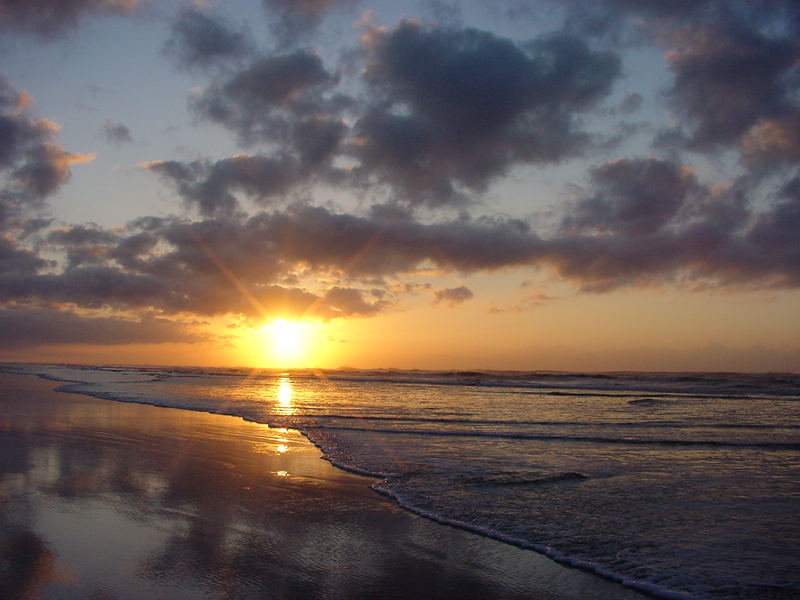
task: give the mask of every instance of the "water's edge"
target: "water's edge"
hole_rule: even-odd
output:
[[[652,597],[670,600],[699,600],[694,595],[646,582],[630,578],[591,562],[572,557],[545,545],[539,545],[493,530],[455,519],[449,519],[433,512],[415,506],[407,502],[399,495],[383,486],[397,474],[368,471],[335,459],[330,456],[330,451],[320,439],[316,439],[312,432],[305,428],[283,422],[263,422],[232,412],[216,411],[185,406],[178,407],[139,400],[130,400],[108,397],[101,393],[78,389],[87,382],[61,379],[44,374],[35,374],[39,378],[63,384],[53,389],[57,392],[79,394],[107,401],[148,405],[159,408],[170,408],[237,418],[269,427],[291,429],[297,431],[322,453],[322,458],[338,469],[377,480],[368,487],[378,494],[391,499],[401,508],[411,513],[439,524],[452,527],[543,555],[561,565],[590,573]],[[4,373],[30,376],[34,374],[10,371]]]

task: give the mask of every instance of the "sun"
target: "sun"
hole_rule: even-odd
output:
[[[304,362],[309,358],[311,335],[311,326],[308,322],[279,318],[271,321],[263,326],[260,331],[264,339],[265,351],[272,365],[278,367],[304,366]]]

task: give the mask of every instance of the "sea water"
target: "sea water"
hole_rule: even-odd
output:
[[[264,424],[300,429],[336,466],[375,476],[374,489],[420,515],[537,551],[665,598],[799,599],[800,595],[800,375],[784,374],[567,373],[376,371],[351,370],[274,372],[225,369],[86,367],[55,365],[5,365],[5,370],[33,373],[67,383],[61,389],[107,399],[235,415]]]

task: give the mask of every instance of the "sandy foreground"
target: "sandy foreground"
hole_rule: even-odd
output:
[[[192,599],[196,598],[265,599],[516,599],[635,600],[645,596],[594,575],[559,565],[543,556],[412,515],[368,488],[372,480],[337,469],[322,459],[319,451],[298,433],[245,422],[239,418],[107,401],[53,391],[59,384],[27,376],[0,375],[0,599]]]

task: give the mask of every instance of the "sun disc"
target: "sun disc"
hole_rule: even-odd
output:
[[[303,322],[290,320],[281,318],[273,320],[263,328],[268,346],[269,353],[275,363],[281,366],[290,366],[302,360],[307,353],[308,337],[307,325]]]

